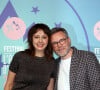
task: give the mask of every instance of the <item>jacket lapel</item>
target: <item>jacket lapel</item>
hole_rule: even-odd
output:
[[[78,69],[79,65],[79,61],[81,60],[79,60],[77,55],[78,51],[77,49],[73,48],[73,54],[71,60],[70,73],[70,90],[75,90],[75,85],[77,74]]]

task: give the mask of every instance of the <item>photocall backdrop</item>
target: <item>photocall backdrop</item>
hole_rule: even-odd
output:
[[[0,90],[3,90],[7,77],[9,66],[10,63],[14,54],[19,51],[23,50],[27,48],[27,35],[29,28],[33,25],[37,23],[42,23],[47,24],[50,28],[57,27],[61,27],[65,28],[68,32],[71,39],[72,46],[74,46],[78,48],[78,49],[90,51],[94,53],[97,57],[100,63],[100,0],[0,0]],[[54,53],[55,58],[57,57]]]

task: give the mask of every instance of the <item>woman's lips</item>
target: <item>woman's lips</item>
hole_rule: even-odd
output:
[[[41,44],[43,45],[37,45],[37,47],[43,47],[45,45]]]

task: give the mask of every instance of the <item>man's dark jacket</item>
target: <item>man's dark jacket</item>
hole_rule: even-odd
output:
[[[69,71],[70,75],[70,90],[100,90],[100,65],[95,55],[91,52],[81,50],[77,50],[74,46],[73,48],[72,46],[73,52],[71,59],[70,72]],[[59,70],[59,63],[61,59],[62,58],[59,58],[56,60],[57,64],[57,74],[55,80],[55,86],[54,90],[57,90],[58,72]],[[63,86],[62,89],[63,90]]]

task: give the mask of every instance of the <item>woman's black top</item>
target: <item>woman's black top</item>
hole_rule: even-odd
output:
[[[47,87],[49,83],[50,78],[54,78],[55,74],[54,70],[55,66],[55,62],[54,60],[48,61],[47,61],[45,57],[34,57],[34,58],[23,52],[19,52],[15,54],[13,58],[9,68],[10,70],[11,71],[15,73],[16,73],[15,79],[14,82],[13,89],[11,90],[46,90]]]

